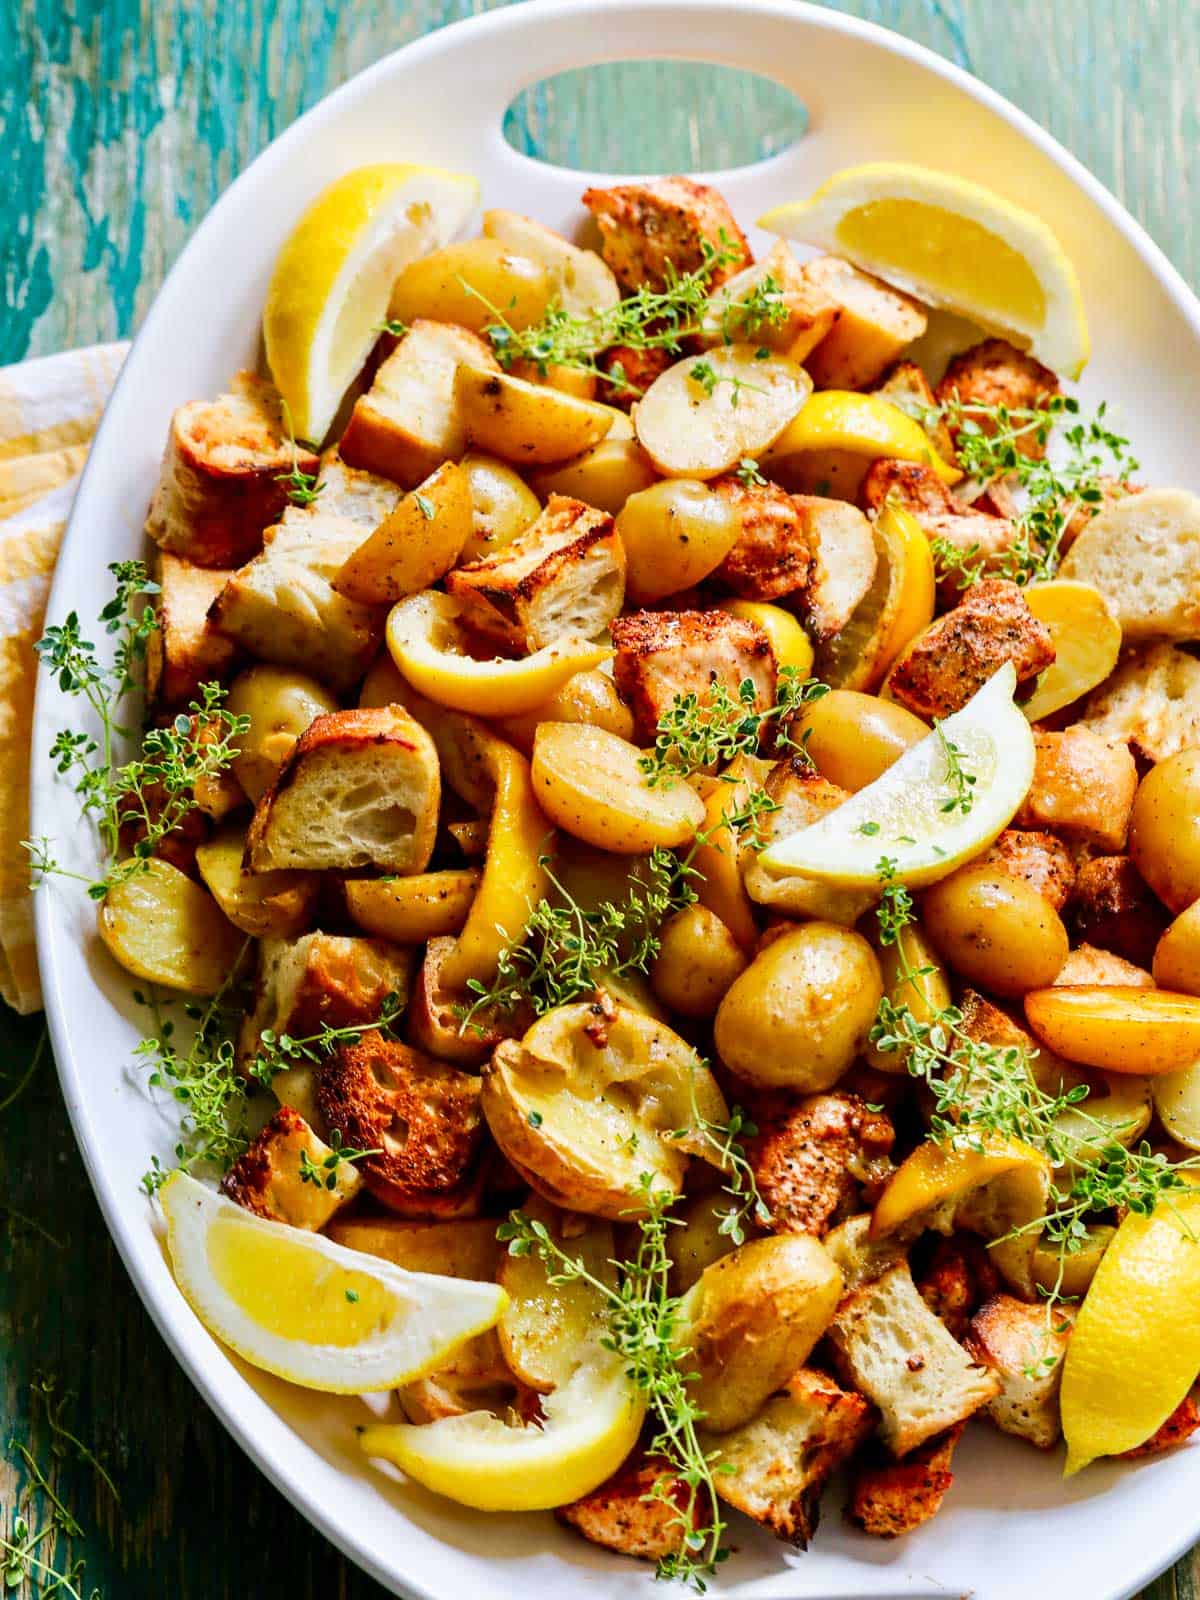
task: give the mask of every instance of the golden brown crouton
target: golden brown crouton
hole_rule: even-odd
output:
[[[1113,674],[1087,699],[1079,722],[1101,736],[1126,741],[1138,756],[1155,763],[1194,745],[1200,745],[1200,659],[1170,643],[1164,642],[1124,651]]]
[[[1084,943],[1072,951],[1054,981],[1054,986],[1088,986],[1148,988],[1155,987],[1151,971],[1135,964],[1110,951]]]
[[[944,461],[952,463],[954,459],[953,443],[948,428],[937,412],[938,404],[931,385],[923,370],[912,361],[899,361],[892,366],[872,392],[879,397],[895,405],[913,418],[922,426],[935,450]]]
[[[319,1071],[316,1102],[329,1128],[338,1130],[346,1145],[376,1152],[360,1159],[359,1170],[374,1196],[400,1215],[433,1219],[477,1215],[479,1207],[479,1156],[484,1132],[479,1103],[480,1080],[421,1054],[406,1045],[373,1031],[344,1046]]]
[[[1022,880],[1045,898],[1058,912],[1069,900],[1076,879],[1076,868],[1069,850],[1055,835],[1044,832],[1019,830],[1010,828],[1003,831],[983,857],[983,861],[998,865],[1013,876]]]
[[[761,1194],[771,1214],[771,1231],[809,1233],[821,1238],[833,1224],[859,1207],[860,1188],[891,1168],[888,1158],[896,1134],[888,1116],[870,1110],[857,1095],[831,1093],[809,1096],[785,1114],[760,1121],[760,1131],[747,1145],[747,1153]]]
[[[954,1480],[949,1465],[966,1423],[961,1421],[896,1463],[874,1453],[857,1468],[847,1515],[867,1533],[877,1537],[894,1538],[914,1531],[935,1516]]]
[[[719,1453],[715,1481],[719,1497],[771,1531],[777,1537],[804,1549],[817,1530],[822,1492],[830,1477],[867,1437],[874,1421],[870,1406],[860,1395],[842,1390],[829,1376],[812,1368],[800,1368],[781,1393],[771,1398],[753,1419],[711,1441]]]
[[[1136,763],[1125,745],[1102,738],[1087,728],[1074,726],[1060,732],[1034,729],[1035,767],[1032,785],[1013,822],[1017,828],[1055,831],[1069,841],[1089,845],[1108,852],[1120,851],[1125,843],[1137,779]]]
[[[828,256],[807,262],[803,269],[806,280],[834,300],[839,313],[830,332],[812,351],[805,363],[817,389],[859,389],[871,387],[909,344],[925,332],[928,318],[924,309],[909,296],[836,257]]]
[[[720,611],[639,612],[614,619],[611,632],[615,652],[614,681],[622,698],[634,713],[637,739],[646,744],[653,741],[660,718],[678,697],[694,693],[702,703],[713,684],[719,684],[736,699],[741,684],[748,680],[754,687],[753,709],[764,710],[774,702],[776,687],[776,662],[767,636],[757,625]]]
[[[802,608],[811,635],[817,643],[827,641],[843,629],[871,587],[879,560],[870,524],[860,510],[844,501],[817,496],[796,494],[793,498],[814,561]]]
[[[1049,630],[1033,615],[1019,586],[1006,580],[986,578],[967,591],[961,601],[922,633],[893,669],[888,681],[892,697],[922,718],[945,717],[962,708],[1005,661],[1014,663],[1018,684],[1029,682],[1055,660],[1055,650]],[[1047,824],[1036,819],[1019,825],[1037,829]]]
[[[557,1510],[556,1516],[592,1542],[631,1557],[656,1562],[681,1551],[688,1528],[688,1488],[675,1478],[670,1463],[636,1450],[616,1473],[587,1495]],[[651,1495],[656,1483],[669,1485],[665,1494]]]
[[[926,1304],[945,1324],[955,1338],[961,1341],[973,1313],[983,1301],[995,1293],[999,1286],[999,1276],[988,1255],[985,1245],[973,1236],[961,1232],[936,1239],[930,1259],[915,1277],[917,1288]]]
[[[999,1294],[990,1299],[973,1317],[963,1344],[974,1357],[1001,1380],[1001,1390],[985,1407],[989,1416],[1002,1429],[1042,1449],[1052,1449],[1062,1432],[1059,1399],[1063,1362],[1075,1313],[1065,1305],[1028,1304],[1008,1294]]]
[[[731,277],[711,298],[696,342],[709,349],[731,342],[753,342],[802,363],[832,329],[840,311],[837,304],[821,285],[809,277],[784,240],[777,241],[765,259]],[[760,308],[770,302],[771,314],[765,316]]]
[[[1200,638],[1200,497],[1184,489],[1149,489],[1121,499],[1097,512],[1080,534],[1060,565],[1060,576],[1094,585],[1104,596],[1122,628],[1124,640],[1131,643],[1156,637],[1188,642]]]
[[[881,1438],[893,1456],[902,1456],[974,1413],[1001,1391],[999,1378],[976,1365],[918,1294],[907,1264],[899,1264],[844,1298],[827,1333],[842,1378],[873,1402],[881,1412]]]
[[[1014,525],[1005,517],[991,514],[977,506],[962,507],[930,466],[882,458],[871,464],[860,489],[861,502],[868,511],[879,512],[885,504],[894,504],[912,515],[930,540],[943,540],[971,564],[982,560],[985,570],[996,565],[1015,537]],[[945,603],[955,604],[962,586],[953,573],[941,585],[941,597]]]
[[[287,503],[287,487],[280,481],[293,467],[293,446],[285,436],[278,393],[270,383],[244,371],[234,378],[230,392],[214,401],[192,401],[178,408],[172,417],[159,480],[148,513],[146,532],[159,546],[203,567],[233,568],[249,560],[261,546],[264,529],[276,521]],[[317,471],[318,459],[307,447],[296,445],[294,465],[309,475]]]
[[[406,1032],[412,1043],[429,1055],[459,1066],[477,1068],[490,1056],[494,1046],[504,1039],[519,1038],[532,1022],[532,1014],[521,1008],[505,1012],[485,1008],[473,1011],[471,1024],[465,1027],[459,1009],[470,998],[460,992],[445,990],[440,979],[440,970],[458,943],[454,936],[429,939],[406,1017]]]
[[[611,346],[597,358],[598,366],[612,377],[601,382],[596,397],[600,402],[627,411],[678,358],[676,353],[664,348],[637,349],[626,346]]]
[[[599,636],[622,608],[625,583],[625,555],[611,516],[570,497],[551,493],[546,508],[529,529],[504,549],[447,573],[444,588],[464,605],[464,620],[475,631],[507,652],[526,653],[570,637],[590,639]]]
[[[1189,1394],[1151,1437],[1142,1444],[1122,1453],[1121,1459],[1136,1460],[1155,1455],[1183,1444],[1200,1428],[1200,1407]]]
[[[368,469],[410,489],[417,486],[447,459],[457,460],[466,450],[466,435],[455,398],[454,377],[460,362],[499,372],[500,367],[486,342],[459,325],[417,319],[379,369],[368,392],[357,400],[339,448],[344,460],[352,466]]]
[[[196,697],[201,683],[222,680],[232,671],[239,653],[234,642],[216,630],[208,616],[210,607],[232,574],[231,570],[201,567],[165,549],[156,564],[156,579],[161,589],[155,605],[159,624],[146,641],[147,698],[165,709],[185,707]]]
[[[222,1180],[221,1190],[226,1196],[257,1215],[309,1231],[321,1229],[341,1206],[353,1198],[362,1187],[362,1178],[350,1161],[339,1160],[326,1164],[333,1153],[296,1111],[282,1105]]]
[[[682,176],[665,176],[651,181],[585,190],[581,200],[595,218],[601,234],[603,257],[627,291],[645,287],[661,291],[672,278],[699,270],[714,251],[727,251],[729,259],[713,269],[707,281],[713,289],[753,261],[750,249],[724,197],[715,189]]]
[[[284,868],[353,870],[371,865],[403,876],[424,871],[435,844],[440,798],[438,754],[428,733],[402,706],[391,706],[339,711],[316,717],[296,743],[267,792],[259,799],[247,838],[247,858],[256,871]]]
[[[1060,391],[1058,379],[1051,370],[1002,339],[994,338],[982,342],[961,353],[950,362],[936,392],[940,404],[955,400],[964,406],[991,407],[1002,405],[1011,410],[1040,408]],[[1032,431],[1021,436],[1018,447],[1026,456],[1036,459],[1045,454],[1045,446]],[[993,425],[987,417],[972,416],[972,420],[987,434],[993,432]]]
[[[762,853],[767,846],[814,822],[848,798],[848,792],[819,775],[802,755],[794,755],[773,765],[762,786],[776,808],[760,817],[757,831],[758,847],[746,842],[738,855],[745,889],[752,900],[785,915],[818,918],[852,926],[877,899],[874,890],[845,887],[798,872],[773,872],[763,865]]]
[[[1079,938],[1144,970],[1151,967],[1155,947],[1170,918],[1141,876],[1130,857],[1124,855],[1103,855],[1080,863],[1072,905],[1073,925]],[[1114,979],[1074,980],[1109,984]]]
[[[715,480],[709,487],[740,511],[742,531],[713,576],[739,597],[759,601],[770,601],[808,588],[813,562],[804,520],[792,497],[773,484],[746,485],[733,474]]]

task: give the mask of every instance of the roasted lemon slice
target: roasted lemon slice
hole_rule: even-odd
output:
[[[204,1325],[246,1361],[304,1387],[336,1393],[363,1393],[391,1388],[437,1369],[461,1343],[495,1325],[509,1298],[498,1285],[412,1272],[313,1234],[255,1216],[179,1170],[170,1177],[160,1192],[172,1267],[181,1290]]]
[[[929,465],[947,485],[959,482],[963,473],[940,458],[920,424],[894,404],[873,394],[830,389],[814,393],[761,458],[771,464],[795,456],[818,452],[823,460],[832,451],[869,461],[883,457]]]

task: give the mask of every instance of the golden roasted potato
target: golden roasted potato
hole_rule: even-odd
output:
[[[732,933],[714,912],[697,903],[674,914],[660,928],[660,949],[651,968],[650,977],[655,994],[672,1011],[689,1018],[704,1019],[714,1016],[726,991],[747,966],[747,960]]]
[[[366,932],[402,944],[420,944],[432,938],[461,933],[483,873],[477,867],[429,872],[407,877],[390,877],[347,880],[344,886],[346,907],[353,921]]]
[[[325,1231],[338,1244],[380,1257],[408,1270],[480,1281],[494,1281],[503,1258],[503,1248],[496,1236],[499,1218],[474,1218],[434,1222],[410,1221],[395,1217],[336,1218]]]
[[[647,489],[658,481],[658,476],[645,454],[633,438],[615,437],[615,428],[608,436],[576,458],[533,474],[530,479],[533,487],[544,499],[555,493],[579,499],[616,517],[630,498]]]
[[[726,1432],[747,1421],[800,1368],[833,1319],[843,1288],[842,1274],[821,1244],[809,1235],[793,1234],[750,1241],[706,1268],[684,1298],[679,1311],[677,1343],[690,1349],[697,1376],[689,1386],[693,1400],[703,1412],[706,1430]]]
[[[690,1153],[718,1163],[719,1152],[695,1126],[692,1102],[709,1121],[725,1122],[728,1113],[717,1083],[689,1045],[669,1028],[623,1004],[580,1003],[556,1008],[538,1020],[520,1042],[500,1042],[484,1069],[482,1106],[492,1135],[509,1162],[539,1193],[561,1207],[625,1221],[644,1214],[651,1194],[679,1194]]]
[[[531,755],[538,726],[547,722],[577,723],[600,728],[624,740],[631,740],[634,732],[633,716],[618,695],[611,676],[598,669],[587,669],[577,673],[537,708],[521,716],[496,719],[497,730],[526,755]]]
[[[232,760],[232,769],[250,801],[256,803],[274,780],[301,734],[321,715],[338,710],[338,700],[316,679],[282,667],[261,663],[246,670],[232,682],[226,708],[234,715],[250,717],[249,730],[237,740],[240,753]]]
[[[524,465],[540,465],[565,461],[592,447],[611,431],[613,415],[610,408],[499,372],[465,363],[459,365],[455,379],[455,400],[471,443],[504,459]]]
[[[531,768],[535,796],[548,817],[566,831],[597,848],[617,853],[644,854],[659,846],[674,847],[693,839],[704,818],[704,804],[685,780],[652,787],[639,765],[642,755],[638,747],[604,729],[579,723],[542,723],[535,736]]]
[[[1192,747],[1157,764],[1142,779],[1135,794],[1129,829],[1129,851],[1138,869],[1159,898],[1176,914],[1183,911],[1200,897],[1200,748]]]
[[[537,495],[511,467],[494,457],[469,451],[462,459],[460,465],[467,476],[473,508],[473,528],[460,556],[464,563],[479,560],[515,542],[537,519],[542,510]]]
[[[1127,985],[1040,988],[1025,993],[1025,1016],[1041,1044],[1070,1061],[1111,1073],[1147,1076],[1178,1072],[1200,1058],[1200,998],[1158,989],[1137,989]]]
[[[1154,1107],[1162,1124],[1170,1136],[1192,1151],[1200,1151],[1200,1062],[1194,1062],[1181,1070],[1156,1077],[1152,1081]]]
[[[392,602],[424,589],[441,579],[455,564],[473,530],[473,504],[468,476],[458,464],[447,461],[408,495],[404,496],[376,529],[347,559],[334,580],[333,587],[348,598],[367,604]]]
[[[793,736],[802,742],[820,774],[847,791],[856,792],[881,776],[905,751],[929,733],[927,724],[898,704],[852,690],[835,689],[804,706]]]
[[[459,325],[479,334],[502,319],[518,330],[539,322],[549,305],[555,288],[543,264],[495,239],[476,238],[447,245],[415,259],[402,271],[393,286],[388,315],[407,324],[422,319]]]
[[[309,927],[319,894],[319,878],[310,872],[283,870],[257,873],[242,866],[246,844],[245,829],[236,824],[227,826],[197,847],[196,860],[199,873],[222,911],[239,930],[255,937],[294,937]]]
[[[751,344],[730,344],[697,359],[687,355],[660,375],[634,409],[634,423],[638,441],[664,476],[709,479],[732,469],[745,456],[758,457],[798,414],[813,388],[806,370],[787,358],[769,353],[760,357],[761,348]]]
[[[736,1213],[736,1203],[725,1189],[694,1196],[673,1214],[682,1225],[671,1233],[672,1272],[671,1277],[672,1292],[682,1294],[692,1287],[711,1264],[732,1252],[737,1247],[729,1229],[729,1219]]]
[[[977,863],[965,865],[930,887],[924,894],[922,916],[931,941],[950,967],[968,982],[992,993],[1015,996],[1051,984],[1069,954],[1068,936],[1060,918],[1046,899],[1028,884],[1004,871],[998,864]]]
[[[1200,901],[1194,901],[1188,908],[1180,913],[1163,933],[1156,946],[1153,958],[1153,978],[1160,987],[1184,993],[1200,994]]]
[[[626,551],[626,595],[634,605],[644,606],[696,584],[719,566],[741,533],[742,521],[737,505],[696,480],[677,478],[658,482],[629,497],[616,519],[616,530]]]
[[[718,1053],[729,1069],[746,1081],[762,1088],[787,1088],[803,1094],[832,1088],[863,1047],[884,990],[879,963],[868,942],[855,931],[826,922],[811,922],[790,929],[769,943],[727,991],[716,1016],[714,1035]]]
[[[620,291],[612,271],[596,252],[572,244],[560,234],[531,218],[509,210],[493,209],[484,213],[482,223],[484,236],[541,265],[551,280],[554,299],[572,316],[583,316],[593,312],[610,309],[619,302]]]
[[[1059,1293],[1067,1299],[1078,1299],[1084,1296],[1116,1230],[1112,1225],[1092,1222],[1087,1225],[1087,1238],[1077,1249],[1063,1253],[1056,1245],[1039,1242],[1034,1252],[1032,1267],[1034,1280],[1039,1287],[1049,1293]]]
[[[555,1275],[536,1251],[521,1255],[503,1254],[496,1277],[510,1299],[496,1327],[503,1353],[511,1372],[537,1393],[549,1393],[568,1381],[578,1364],[580,1347],[596,1341],[607,1329],[606,1304],[601,1292],[586,1280],[551,1281]],[[615,1254],[612,1224],[595,1218],[584,1219],[563,1213],[535,1195],[521,1208],[527,1217],[544,1225],[559,1248],[583,1265],[592,1277],[613,1288],[616,1284]]]
[[[199,996],[215,995],[229,976],[243,948],[243,935],[235,928],[206,889],[163,860],[151,858],[144,867],[111,887],[98,907],[99,936],[119,964],[136,977],[176,990]]]

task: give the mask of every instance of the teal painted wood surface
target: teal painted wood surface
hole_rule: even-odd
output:
[[[0,255],[6,299],[0,362],[132,332],[194,225],[233,176],[301,111],[362,66],[433,27],[490,7],[486,0],[357,0],[7,0],[0,89],[7,200],[0,219]],[[349,1567],[288,1508],[227,1439],[176,1370],[116,1261],[82,1170],[48,1060],[43,1057],[21,1099],[0,1113],[0,1447],[12,1436],[44,1462],[85,1528],[82,1537],[41,1546],[87,1560],[77,1590],[115,1600],[218,1600],[236,1596],[369,1600],[382,1591]],[[1200,120],[1194,86],[1200,79],[1200,23],[1195,0],[897,0],[843,0],[836,8],[891,26],[972,70],[1046,125],[1127,202],[1194,285],[1200,275]],[[614,69],[583,83],[564,80],[526,97],[509,118],[513,142],[582,164],[646,166],[710,165],[763,153],[787,133],[788,106],[775,92],[712,93],[711,81],[659,73],[654,91]],[[70,1451],[60,1459],[30,1385],[44,1371],[74,1391],[72,1424],[105,1457],[122,1491],[120,1509]],[[0,1009],[0,1105],[31,1062],[42,1028]],[[1200,1566],[1193,1557],[1151,1587],[1143,1600],[1199,1600]],[[7,1531],[27,1472],[0,1464],[0,1531]]]

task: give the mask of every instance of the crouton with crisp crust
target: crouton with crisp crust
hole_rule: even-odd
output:
[[[666,1495],[652,1495],[655,1485],[664,1479],[670,1484],[674,1476],[672,1466],[664,1459],[649,1456],[638,1450],[615,1473],[584,1497],[557,1509],[556,1516],[593,1543],[634,1558],[657,1562],[682,1550],[687,1529],[688,1490],[681,1481],[675,1480]]]
[[[661,292],[672,278],[698,271],[715,251],[728,251],[731,258],[711,272],[707,283],[713,289],[753,262],[749,246],[724,197],[716,189],[681,176],[666,176],[648,181],[586,190],[581,200],[594,217],[602,238],[602,255],[626,291],[645,287]]]
[[[592,639],[601,634],[622,608],[625,584],[625,554],[610,515],[564,495],[551,494],[543,512],[526,532],[502,550],[447,573],[444,588],[463,604],[466,625],[505,651],[524,654],[568,638]]]
[[[870,1535],[892,1539],[914,1531],[935,1516],[954,1480],[949,1464],[966,1424],[961,1421],[919,1447],[901,1461],[889,1461],[879,1452],[860,1464],[855,1474],[847,1514],[851,1520]]]
[[[1055,649],[1049,630],[1032,613],[1019,586],[1006,580],[985,578],[966,592],[961,602],[922,632],[888,675],[888,685],[893,699],[925,720],[948,715],[961,709],[1006,661],[1015,666],[1018,685],[1028,683],[1055,660]],[[1032,828],[1047,827],[1049,822],[1039,819],[1017,824]]]
[[[634,714],[638,742],[653,743],[660,716],[670,709],[677,697],[694,693],[702,704],[714,684],[719,684],[736,700],[741,683],[749,680],[755,689],[751,708],[762,711],[774,703],[776,688],[776,661],[766,634],[755,624],[720,611],[639,612],[615,618],[610,631],[615,651],[614,679],[618,692]]]
[[[890,503],[911,514],[930,540],[943,540],[972,564],[982,560],[985,570],[995,565],[1014,541],[1015,529],[1010,520],[975,507],[962,507],[931,467],[924,464],[881,458],[870,465],[860,489],[861,502],[869,512],[877,513]],[[942,598],[954,604],[962,588],[952,574],[942,584]]]
[[[963,1344],[971,1354],[1000,1379],[1002,1388],[984,1409],[998,1427],[1042,1449],[1052,1449],[1062,1433],[1059,1400],[1062,1368],[1075,1312],[1065,1305],[1028,1304],[1008,1294],[998,1294],[981,1307],[972,1319]]]
[[[733,276],[710,299],[696,343],[708,349],[732,342],[754,342],[801,364],[832,329],[840,310],[834,298],[805,272],[786,242],[779,239],[763,260]],[[770,314],[762,314],[769,303]]]
[[[370,865],[400,875],[420,874],[428,863],[435,842],[440,800],[440,768],[431,735],[401,706],[336,711],[317,717],[301,736],[257,805],[247,838],[248,863],[257,871],[287,868],[356,870]]]
[[[213,401],[192,401],[178,408],[172,417],[158,484],[147,516],[146,533],[157,545],[203,567],[232,568],[248,561],[261,548],[264,530],[277,520],[287,503],[287,488],[280,480],[296,466],[304,474],[316,473],[319,459],[305,446],[293,445],[286,436],[278,393],[269,382],[243,371],[234,378],[230,392]]]
[[[1060,577],[1092,584],[1106,598],[1128,644],[1157,637],[1184,642],[1200,639],[1200,496],[1183,489],[1156,488],[1129,495],[1099,511],[1082,531],[1061,563]]]
[[[1015,827],[1056,832],[1069,841],[1088,845],[1110,853],[1124,849],[1137,780],[1137,767],[1126,745],[1104,739],[1087,728],[1075,726],[1059,732],[1034,729],[1035,766],[1032,784],[1014,820]]]
[[[1128,855],[1102,855],[1080,862],[1071,908],[1071,922],[1078,937],[1104,954],[1112,952],[1110,960],[1122,959],[1139,970],[1151,968],[1156,944],[1171,919]],[[1110,982],[1108,978],[1075,981]]]
[[[360,1191],[363,1180],[351,1162],[342,1159],[327,1167],[332,1151],[295,1110],[282,1105],[222,1180],[221,1192],[254,1214],[312,1232],[321,1229],[337,1211]],[[316,1169],[321,1181],[303,1175]]]
[[[800,608],[815,642],[826,642],[844,628],[871,587],[879,560],[870,523],[860,510],[842,500],[799,494],[792,496],[812,557],[812,571]]]
[[[1076,867],[1070,852],[1060,839],[1050,833],[1009,828],[1003,831],[981,859],[985,862],[997,865],[1014,877],[1021,879],[1047,900],[1058,912],[1069,900],[1076,881]]]
[[[406,1034],[412,1043],[427,1054],[462,1067],[479,1068],[502,1039],[519,1038],[533,1022],[532,1013],[524,1006],[506,1011],[487,1006],[473,1011],[471,1025],[464,1028],[459,1008],[472,999],[462,991],[447,990],[441,982],[440,971],[458,943],[455,937],[446,936],[429,939],[406,1017]]]
[[[758,1134],[745,1146],[759,1190],[771,1216],[770,1229],[775,1232],[800,1232],[822,1237],[833,1224],[859,1208],[861,1189],[890,1170],[889,1154],[896,1134],[889,1118],[883,1113],[869,1111],[865,1102],[853,1094],[832,1093],[809,1096],[781,1116],[760,1118]]]
[[[316,1090],[318,1108],[329,1127],[338,1129],[346,1144],[374,1152],[359,1161],[359,1171],[374,1196],[397,1214],[433,1220],[478,1215],[481,1189],[480,1156],[483,1137],[479,1079],[426,1056],[404,1044],[371,1031],[346,1044],[320,1068]]]
[[[925,332],[928,319],[925,310],[911,297],[832,255],[806,262],[802,270],[808,283],[828,296],[839,310],[831,330],[804,361],[817,389],[863,389],[871,387],[913,341]]]
[[[812,823],[850,798],[848,792],[818,774],[803,755],[794,755],[773,765],[762,786],[776,808],[760,816],[757,836],[761,849],[746,842],[739,855],[746,892],[753,901],[784,915],[819,918],[851,927],[878,898],[873,890],[845,887],[795,871],[774,873],[763,864],[762,855],[767,846]]]
[[[1065,963],[1054,980],[1054,986],[1090,986],[1148,988],[1155,986],[1151,971],[1135,964],[1110,951],[1084,943],[1070,952]]]
[[[961,1341],[974,1311],[999,1288],[999,1276],[982,1241],[969,1234],[957,1232],[949,1236],[937,1238],[930,1258],[914,1280],[924,1302],[945,1324],[954,1337]]]
[[[1103,737],[1127,742],[1135,754],[1154,763],[1200,743],[1200,659],[1170,643],[1162,642],[1124,652],[1111,676],[1089,696],[1078,722]]]
[[[992,338],[975,345],[952,359],[935,392],[940,405],[955,400],[964,406],[991,407],[1002,405],[1011,410],[1040,408],[1059,393],[1059,383],[1055,374],[1031,356],[999,338]],[[1038,459],[1045,454],[1045,446],[1032,430],[1020,437],[1016,447],[1029,458]],[[989,418],[973,416],[972,420],[986,433],[994,431]]]
[[[167,550],[160,552],[155,574],[160,590],[156,603],[158,626],[146,640],[147,699],[164,709],[184,708],[197,696],[200,684],[228,677],[238,658],[237,645],[215,629],[208,616],[209,609],[232,574],[231,570],[201,567]]]
[[[871,1212],[864,1212],[851,1217],[830,1230],[823,1240],[824,1247],[842,1273],[844,1289],[847,1294],[880,1277],[893,1266],[905,1259],[911,1239],[906,1232],[901,1231],[878,1238],[871,1238]]]
[[[814,562],[803,517],[793,498],[775,484],[745,484],[732,473],[711,482],[710,489],[739,511],[742,527],[734,544],[713,576],[739,598],[767,602],[807,589]]]

